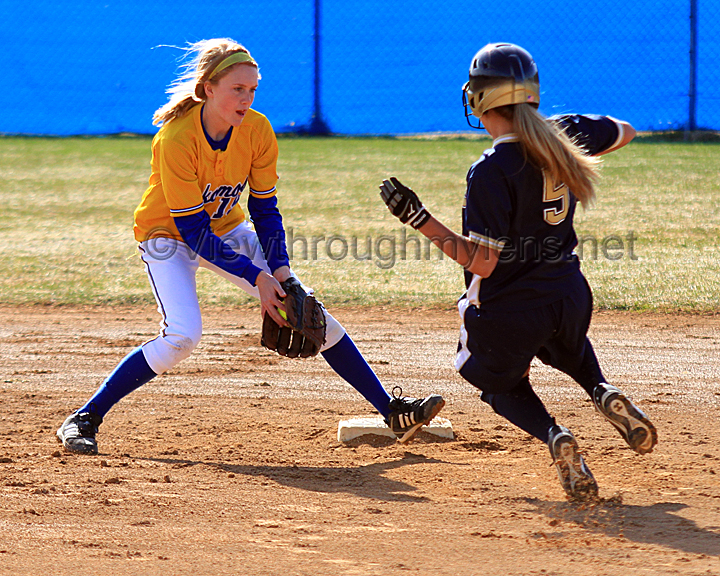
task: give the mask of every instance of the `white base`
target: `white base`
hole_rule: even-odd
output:
[[[338,441],[345,442],[366,434],[372,434],[392,438],[396,438],[395,434],[391,431],[385,423],[383,417],[359,417],[347,420],[340,421],[338,427]],[[436,417],[427,425],[422,427],[421,431],[427,432],[440,437],[454,439],[454,434],[451,423],[447,418]]]

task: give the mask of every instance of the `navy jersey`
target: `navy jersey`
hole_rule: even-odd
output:
[[[481,247],[489,247],[499,251],[499,262],[490,277],[484,279],[465,271],[468,299],[477,306],[518,310],[529,309],[562,299],[564,288],[573,275],[580,274],[579,260],[574,252],[577,242],[573,221],[577,200],[565,184],[556,185],[545,178],[544,172],[527,160],[515,134],[507,134],[495,140],[492,147],[470,168],[467,177],[467,190],[463,212],[463,234]],[[622,139],[622,126],[610,117],[590,115],[555,116],[548,120],[560,123],[569,135],[593,155],[614,147]]]

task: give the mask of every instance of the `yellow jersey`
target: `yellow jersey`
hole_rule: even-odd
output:
[[[249,187],[248,193],[260,198],[268,198],[276,195],[278,146],[275,134],[269,121],[264,115],[250,109],[239,127],[234,127],[226,151],[213,150],[207,140],[201,122],[202,103],[198,103],[184,116],[170,121],[159,130],[152,142],[151,174],[148,187],[134,213],[134,232],[136,240],[141,242],[153,237],[169,237],[183,241],[172,217],[193,215],[204,210],[210,215],[212,231],[219,236],[231,230],[246,219],[245,212],[237,205],[245,188]]]

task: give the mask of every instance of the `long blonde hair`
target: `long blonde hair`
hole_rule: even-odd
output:
[[[556,185],[565,184],[586,209],[595,199],[595,184],[599,178],[601,159],[589,155],[581,146],[567,135],[560,127],[543,116],[533,105],[524,103],[494,108],[505,118],[513,121],[513,129],[518,137],[526,155],[532,163],[543,170],[548,178]]]
[[[166,91],[170,96],[168,102],[156,111],[153,116],[153,124],[160,126],[176,118],[182,117],[195,105],[206,100],[204,84],[209,78],[216,67],[226,58],[238,52],[249,53],[247,49],[230,38],[215,38],[217,39],[204,40],[191,44],[186,48],[182,48],[185,52],[183,59],[188,61],[181,66],[181,73],[170,85]],[[247,62],[240,64],[236,64],[218,72],[210,81],[215,84],[235,66],[240,65],[251,65],[257,67],[254,62]]]

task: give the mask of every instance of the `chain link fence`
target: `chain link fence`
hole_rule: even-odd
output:
[[[210,37],[230,37],[246,45],[260,64],[262,78],[254,107],[268,116],[278,132],[308,131],[319,126],[337,134],[395,134],[468,131],[461,105],[461,90],[473,54],[488,42],[510,41],[529,49],[539,64],[543,113],[586,112],[609,114],[630,122],[639,130],[720,129],[720,115],[716,85],[720,55],[720,3],[716,0],[598,0],[588,3],[565,0],[519,4],[416,0],[272,0],[237,2],[170,0],[122,0],[53,2],[41,0],[26,4],[2,0],[0,67],[7,81],[0,102],[6,112],[0,122],[0,133],[49,135],[155,133],[150,117],[166,100],[165,89],[177,72],[181,51],[173,47]]]

